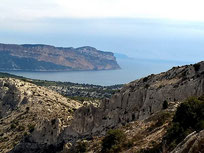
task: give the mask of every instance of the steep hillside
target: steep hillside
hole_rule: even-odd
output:
[[[46,45],[22,45],[0,44],[0,70],[14,70],[37,71],[58,71],[81,70],[103,70],[118,69],[120,68],[113,53],[100,51],[92,47],[88,47],[72,48],[73,47],[67,48],[57,47]]]
[[[30,133],[35,132],[36,124],[40,124],[42,122],[49,122],[53,124],[57,128],[53,129],[50,129],[49,134],[47,130],[42,137],[41,135],[40,139],[45,140],[49,143],[57,141],[54,139],[59,135],[61,130],[70,123],[71,119],[72,121],[73,112],[81,106],[81,104],[73,100],[68,99],[63,97],[55,92],[42,87],[37,86],[26,82],[15,79],[4,78],[0,78],[0,136],[0,152],[5,153],[12,149]],[[45,130],[40,128],[37,130]],[[49,135],[49,137],[46,136]]]
[[[120,128],[126,133],[130,140],[135,140],[131,143],[124,144],[126,147],[131,145],[133,150],[126,148],[128,152],[134,152],[134,150],[139,150],[144,149],[143,152],[147,152],[146,149],[161,142],[176,109],[179,104],[189,97],[194,96],[200,96],[204,94],[204,61],[196,64],[179,67],[175,67],[168,71],[156,75],[152,75],[132,82],[124,86],[119,92],[115,94],[109,99],[103,99],[100,104],[84,103],[82,107],[75,109],[67,110],[64,112],[69,113],[73,112],[73,115],[67,121],[61,116],[57,117],[57,122],[51,119],[45,120],[44,119],[37,123],[33,131],[21,140],[21,142],[12,149],[11,153],[24,152],[32,153],[37,152],[68,152],[80,140],[93,140],[88,146],[94,150],[95,147],[97,152],[101,150],[92,145],[102,141],[101,140],[109,129]],[[16,104],[16,99],[10,100],[6,100],[10,108],[15,108]],[[159,115],[166,107],[166,103],[171,104],[170,108],[166,110],[167,116]],[[7,105],[3,110],[7,110],[1,113],[4,118],[2,122],[6,122],[5,118],[6,112],[10,112]],[[63,127],[56,133],[53,138],[56,127]],[[3,90],[1,91],[8,91],[4,89],[4,85],[1,85]],[[136,136],[142,134],[144,138]],[[84,147],[83,142],[79,147]],[[57,111],[59,109],[53,109],[53,111]],[[51,103],[48,107],[52,107]],[[47,107],[43,106],[43,111],[45,108]],[[50,99],[49,101],[54,101]]]
[[[108,129],[123,125],[131,121],[140,120],[144,119],[148,117],[152,114],[161,110],[165,101],[174,103],[182,101],[187,98],[193,96],[201,96],[204,92],[204,62],[201,63],[179,67],[175,67],[170,70],[166,72],[155,75],[151,75],[147,77],[134,81],[124,86],[121,91],[112,96],[110,99],[105,99],[98,108],[91,106],[87,108],[83,108],[79,109],[75,115],[75,119],[73,123],[72,123],[78,133],[86,135],[88,133],[97,134],[102,133]]]

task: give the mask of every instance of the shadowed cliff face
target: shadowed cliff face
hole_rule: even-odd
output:
[[[0,44],[0,55],[1,53],[0,62],[0,70],[19,70],[42,71],[58,71],[81,70],[103,70],[118,69],[120,68],[113,53],[100,51],[92,47],[88,47],[72,48],[63,48],[45,45],[16,45]]]

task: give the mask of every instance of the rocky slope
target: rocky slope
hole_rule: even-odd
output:
[[[58,71],[81,70],[103,70],[118,69],[120,68],[113,53],[100,51],[92,47],[88,47],[72,48],[73,47],[67,48],[57,47],[46,45],[18,45],[0,44],[0,70],[15,70],[38,71]]]
[[[68,99],[52,91],[42,87],[39,87],[35,85],[15,79],[4,78],[0,78],[0,136],[0,152],[5,153],[12,149],[21,141],[28,135],[32,133],[41,133],[41,135],[35,134],[35,140],[39,142],[38,145],[42,141],[46,142],[47,144],[54,143],[58,140],[54,138],[56,138],[64,128],[69,125],[71,120],[72,120],[73,112],[81,106],[81,104],[73,100]],[[40,127],[40,125],[45,123],[53,125],[45,129]],[[51,129],[52,126],[56,127]]]
[[[203,130],[198,133],[194,132],[192,133],[183,140],[171,153],[203,153],[204,151],[204,130]]]
[[[20,76],[13,75],[8,73],[4,73],[0,72],[0,78],[13,78],[18,79],[32,83],[37,85],[38,86],[46,87],[47,88],[57,92],[58,93],[66,97],[77,100],[84,102],[82,101],[87,100],[97,100],[105,98],[110,98],[113,93],[114,93],[121,89],[123,85],[122,84],[109,86],[104,86],[88,84],[82,84],[69,82],[51,81],[43,80],[39,80],[27,78]]]
[[[161,110],[164,102],[165,101],[171,102],[176,104],[177,102],[182,101],[189,97],[194,96],[201,96],[204,92],[204,62],[201,63],[179,67],[175,67],[168,71],[157,75],[151,75],[147,77],[134,81],[124,86],[119,93],[117,93],[109,99],[105,99],[98,108],[91,105],[88,107],[83,107],[80,109],[78,109],[75,115],[75,119],[72,123],[72,127],[81,135],[85,135],[90,134],[95,135],[102,134],[109,129],[125,124],[131,121],[140,120],[144,119],[148,117],[152,114]]]
[[[191,96],[200,96],[204,94],[204,61],[196,64],[179,67],[175,67],[168,71],[156,75],[152,75],[132,82],[126,85],[117,93],[109,99],[105,99],[98,105],[88,103],[77,109],[66,110],[66,117],[74,110],[73,118],[65,120],[66,119],[60,116],[55,120],[44,120],[44,119],[37,123],[34,130],[17,145],[14,148],[11,152],[17,152],[22,151],[30,153],[37,152],[54,152],[65,151],[79,139],[91,139],[95,137],[99,137],[104,136],[108,129],[123,127],[133,122],[138,121],[139,124],[144,127],[145,132],[148,126],[151,126],[151,121],[145,125],[142,120],[146,120],[155,114],[161,111],[163,107],[163,103],[166,101],[173,106],[171,111],[174,112],[179,103]],[[143,143],[148,139],[153,140],[153,136],[158,139],[161,139],[165,132],[165,128],[160,127],[146,134],[147,139],[144,139]],[[15,100],[8,100],[9,108],[15,108]],[[2,111],[3,118],[7,114]],[[53,108],[53,111],[57,111],[58,109]],[[137,133],[138,126],[135,129]],[[77,106],[81,106],[78,103]],[[43,108],[47,108],[44,105]],[[52,107],[51,103],[49,106]],[[7,107],[5,107],[8,111]]]

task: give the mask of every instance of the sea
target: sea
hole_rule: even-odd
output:
[[[106,85],[124,84],[151,74],[155,74],[163,72],[175,66],[191,64],[204,60],[204,22],[197,22],[157,19],[116,19],[118,18],[108,19],[60,19],[40,20],[39,26],[26,26],[25,30],[30,27],[29,34],[27,30],[16,31],[0,29],[1,36],[0,38],[0,42],[19,44],[45,44],[63,47],[74,47],[91,46],[103,51],[108,51],[116,53],[121,53],[126,55],[131,58],[118,58],[117,60],[122,69],[117,70],[97,71],[84,71],[62,72],[34,72],[14,71],[9,73],[35,79],[81,83],[108,86]]]
[[[121,69],[115,70],[90,71],[82,71],[60,72],[39,72],[17,71],[3,71],[12,74],[29,78],[34,79],[36,79],[54,81],[69,82],[85,84],[90,84],[106,86],[114,85],[119,84],[126,84],[130,82],[141,78],[147,76],[151,74],[155,74],[167,71],[169,69],[175,66],[179,66],[189,64],[188,62],[168,61],[150,60],[134,59],[130,58],[127,58],[123,59],[119,59],[117,60],[119,65],[120,65]]]

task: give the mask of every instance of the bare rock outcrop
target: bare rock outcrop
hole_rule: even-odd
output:
[[[203,130],[198,133],[194,132],[185,138],[171,153],[203,153],[204,151],[204,130]]]
[[[162,110],[164,101],[168,101],[169,103],[177,105],[178,103],[191,96],[201,96],[204,92],[204,61],[196,64],[179,67],[175,67],[168,71],[156,75],[152,75],[132,82],[124,86],[121,91],[112,96],[110,99],[103,99],[99,105],[88,104],[83,106],[76,102],[69,99],[68,100],[54,92],[52,92],[41,87],[37,87],[33,85],[20,81],[11,79],[0,81],[2,84],[1,101],[3,99],[7,99],[7,96],[16,95],[12,102],[6,100],[6,105],[1,102],[1,107],[6,109],[8,111],[2,111],[1,115],[4,119],[11,114],[12,121],[19,116],[19,108],[22,113],[27,111],[26,107],[29,107],[29,115],[32,117],[24,116],[30,119],[29,122],[38,123],[33,131],[28,136],[23,139],[20,144],[15,146],[15,148],[10,152],[14,153],[24,149],[24,152],[32,153],[38,151],[39,148],[41,152],[56,152],[61,151],[66,144],[73,143],[82,138],[89,138],[100,135],[104,135],[108,129],[119,127],[132,121],[145,119],[153,114]],[[14,86],[13,90],[9,89]],[[3,85],[6,83],[11,85]],[[21,122],[25,122],[22,118]],[[11,121],[7,124],[10,125]],[[17,114],[15,118],[15,113]]]
[[[46,88],[37,86],[33,84],[16,79],[8,78],[0,78],[0,136],[1,134],[0,143],[0,152],[4,153],[9,151],[14,148],[13,152],[17,152],[20,150],[24,149],[24,152],[30,152],[32,149],[34,153],[43,146],[44,149],[51,145],[58,145],[58,138],[66,126],[68,126],[73,118],[73,112],[77,109],[83,105],[73,100],[64,97],[55,92],[51,91]]]
[[[175,104],[180,101],[182,101],[189,97],[194,96],[201,96],[204,92],[204,62],[201,62],[193,65],[188,65],[180,67],[175,67],[170,70],[166,72],[155,75],[151,75],[147,77],[132,82],[124,86],[121,91],[112,96],[112,98],[103,100],[98,108],[91,105],[87,107],[83,107],[77,110],[74,117],[71,127],[73,129],[82,136],[104,134],[108,129],[120,126],[125,124],[131,121],[137,120],[141,120],[146,118],[158,111],[162,110],[164,100]]]

